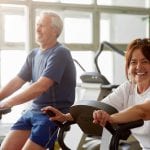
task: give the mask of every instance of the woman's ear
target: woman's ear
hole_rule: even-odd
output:
[[[129,70],[128,73],[128,78],[129,82],[134,83],[135,83],[135,82],[134,78],[130,72]]]
[[[128,79],[131,83],[132,81],[131,74],[128,70]]]

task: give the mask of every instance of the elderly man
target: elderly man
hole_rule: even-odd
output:
[[[75,67],[70,53],[68,49],[63,45],[58,42],[57,39],[61,33],[63,27],[63,23],[60,17],[56,13],[50,12],[43,12],[40,16],[36,26],[36,41],[40,48],[33,49],[26,59],[26,61],[18,74],[4,87],[0,91],[0,99],[2,100],[0,104],[0,109],[12,107],[32,100],[32,103],[30,108],[24,112],[20,119],[13,125],[9,133],[4,140],[1,146],[1,149],[6,150],[30,150],[43,150],[48,148],[52,149],[56,138],[56,134],[57,126],[54,122],[50,121],[48,116],[42,112],[41,113],[41,108],[47,106],[52,106],[56,108],[65,113],[68,112],[69,108],[74,102],[75,97],[76,75]],[[32,82],[29,87],[18,94],[11,96],[11,95],[23,86],[27,82]]]

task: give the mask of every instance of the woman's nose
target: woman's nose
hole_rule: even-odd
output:
[[[138,69],[142,67],[142,63],[140,62],[138,62],[136,68]]]

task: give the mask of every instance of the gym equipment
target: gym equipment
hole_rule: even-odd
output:
[[[2,116],[6,114],[11,112],[11,108],[7,108],[9,109],[0,109],[0,121],[2,118]],[[3,135],[0,135],[0,146],[1,144],[1,143],[4,137]]]
[[[112,44],[106,41],[103,41],[101,44],[99,49],[96,53],[94,60],[96,68],[98,73],[101,73],[100,69],[98,65],[98,58],[104,49],[104,47],[108,47],[107,48],[112,50],[123,56],[125,55],[125,52],[117,48]]]
[[[98,63],[98,58],[104,49],[104,47],[108,47],[107,48],[112,50],[112,51],[116,52],[121,55],[123,56],[125,55],[124,51],[121,50],[117,48],[112,44],[108,42],[105,41],[101,43],[100,47],[96,53],[95,57],[94,58],[94,63],[96,68],[96,72],[86,72],[84,68],[79,64],[79,61],[78,63],[76,59],[75,61],[84,72],[81,76],[80,79],[81,77],[82,82],[91,83],[101,83],[103,85],[109,85],[110,83],[106,78],[103,74],[102,76]]]
[[[83,74],[80,77],[81,81],[82,79],[81,88],[87,90],[88,96],[90,92],[94,90],[92,89],[95,88],[95,94],[94,98],[95,100],[99,100],[99,101],[106,97],[107,95],[111,93],[114,88],[118,87],[118,85],[112,84],[108,81],[108,80],[101,72],[100,68],[98,64],[98,59],[100,55],[104,49],[105,48],[109,49],[123,56],[125,55],[125,53],[124,51],[117,48],[112,44],[108,42],[105,41],[101,43],[99,48],[96,53],[94,58],[94,62],[96,70],[95,72],[87,72],[84,68],[78,61],[74,59],[74,62],[83,70]],[[99,89],[98,87],[99,84]],[[90,90],[91,88],[91,91]],[[101,92],[98,92],[99,91]],[[87,99],[87,96],[86,97]],[[96,96],[96,99],[95,98]]]
[[[105,41],[101,43],[99,49],[98,49],[94,58],[94,62],[96,70],[95,72],[88,72],[81,66],[79,62],[75,60],[75,61],[83,71],[84,72],[80,77],[82,81],[82,82],[80,86],[80,93],[79,100],[83,99],[88,100],[92,99],[96,101],[100,101],[112,92],[113,90],[114,89],[118,87],[118,85],[112,84],[110,83],[104,75],[102,75],[100,68],[98,64],[98,59],[100,55],[104,49],[105,48],[110,49],[115,52],[119,53],[120,55],[124,56],[124,51],[118,49],[113,45],[112,44]],[[100,136],[100,133],[98,137],[93,136],[90,136],[90,141],[87,141],[88,136],[84,134],[83,134],[79,143],[78,148],[81,149],[82,145],[87,145],[84,143],[88,143],[95,141],[93,140],[97,141],[97,139],[99,139],[101,135]],[[96,145],[97,145],[96,141],[95,144]]]
[[[118,150],[119,142],[121,140],[127,140],[131,133],[130,129],[131,129],[142,126],[144,123],[144,121],[142,120],[138,120],[136,121],[135,121],[123,124],[118,124],[114,126],[108,123],[107,123],[105,127],[112,135],[111,141],[109,145],[109,150]]]
[[[93,123],[93,119],[92,115],[94,110],[100,109],[105,111],[109,113],[110,114],[117,113],[117,110],[111,106],[107,104],[101,102],[90,100],[92,101],[83,100],[78,102],[70,108],[70,113],[74,119],[74,121],[70,122],[66,122],[60,126],[59,132],[58,135],[58,140],[60,147],[61,145],[62,150],[72,150],[65,144],[64,139],[64,134],[69,130],[71,125],[76,124],[79,126],[84,133],[85,134],[93,136],[97,136],[101,135],[102,129],[102,127],[98,125]],[[109,144],[109,148],[106,148],[106,146],[103,146],[103,141],[101,144],[101,150],[118,150],[119,142],[121,140],[127,140],[130,135],[131,134],[130,129],[138,127],[143,125],[143,120],[140,120],[136,121],[124,124],[120,124],[112,125],[109,123],[107,123],[105,127],[112,135],[110,142],[110,143],[104,144],[108,146]],[[111,137],[105,137],[105,139],[108,138],[108,139]]]
[[[2,115],[6,114],[10,112],[11,112],[11,108],[7,108],[9,109],[0,109],[0,120],[2,117]]]

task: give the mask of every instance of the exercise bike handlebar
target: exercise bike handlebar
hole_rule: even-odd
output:
[[[112,135],[111,141],[109,147],[110,150],[118,150],[119,141],[122,140],[128,140],[126,139],[130,136],[131,132],[130,130],[134,128],[136,128],[141,126],[145,123],[144,122],[141,118],[141,120],[134,121],[122,124],[119,124],[113,125],[107,122],[105,126],[105,127]]]
[[[88,135],[97,136],[101,136],[102,134],[102,127],[97,124],[94,124],[92,115],[94,110],[101,109],[105,111],[111,115],[111,114],[119,112],[115,109],[115,108],[105,103],[91,100],[83,100],[79,101],[74,105],[70,107],[70,113],[74,119],[74,121],[68,121],[64,123],[56,122],[59,128],[58,137],[58,142],[62,149],[65,150],[70,150],[70,148],[66,146],[65,142],[64,141],[64,133],[68,131],[69,131],[71,125],[74,124],[78,124],[78,125],[83,132]],[[126,140],[129,136],[131,134],[130,129],[138,127],[142,125],[143,125],[143,120],[139,120],[137,121],[131,122],[123,124],[111,124],[108,122],[107,122],[105,127],[112,135],[112,139],[110,144],[110,150],[118,150],[119,140],[124,139],[122,140]],[[55,115],[51,112],[46,112],[50,115],[49,116]]]
[[[11,108],[6,108],[8,109],[0,109],[0,119],[1,119],[3,114],[7,114],[7,113],[11,112]]]
[[[64,139],[64,133],[70,130],[70,126],[73,124],[75,124],[75,122],[73,121],[68,121],[70,122],[66,122],[60,125],[62,126],[58,126],[61,128],[59,128],[58,137],[58,142],[60,146],[62,149],[63,150],[72,150],[65,144]]]
[[[117,124],[113,125],[107,122],[105,127],[112,135],[110,146],[110,150],[118,150],[119,140],[127,140],[127,139],[131,133],[130,130],[131,129],[142,126],[143,124],[143,120],[138,120],[136,121],[135,121],[127,123],[121,124]],[[69,131],[71,125],[77,123],[72,121],[73,122],[66,122],[63,124],[61,124],[58,135],[58,141],[60,145],[63,150],[72,150],[65,144],[64,139],[64,133],[68,131]]]
[[[114,124],[116,125],[110,124],[108,121],[105,126],[105,127],[112,135],[116,133],[114,132],[122,132],[123,131],[132,129],[138,127],[142,126],[144,122],[141,118],[140,120],[138,120],[126,123],[118,124]]]

